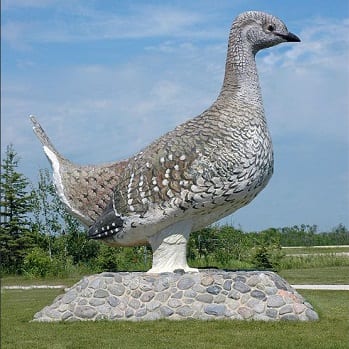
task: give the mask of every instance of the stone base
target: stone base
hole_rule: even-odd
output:
[[[86,277],[67,290],[65,294],[58,296],[51,305],[46,307],[36,314],[33,321],[49,322],[56,321],[105,320],[129,320],[134,321],[155,320],[164,318],[173,320],[190,319],[210,320],[216,319],[261,320],[267,321],[274,320],[298,320],[302,321],[317,320],[318,316],[310,304],[283,279],[275,273],[267,271],[228,271],[212,269],[201,270],[197,273],[184,273],[180,271],[176,273],[150,274],[139,272],[133,272],[103,273]]]

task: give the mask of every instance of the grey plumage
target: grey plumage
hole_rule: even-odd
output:
[[[88,223],[95,221],[88,231],[92,238],[103,238],[105,242],[117,245],[135,245],[150,242],[155,252],[172,234],[184,237],[179,244],[185,245],[190,232],[208,225],[246,205],[266,186],[273,172],[273,157],[272,144],[265,119],[261,94],[255,60],[255,54],[261,49],[289,41],[300,41],[294,34],[290,33],[280,20],[271,15],[260,12],[250,11],[239,15],[233,23],[230,33],[224,81],[219,96],[212,106],[195,118],[184,123],[155,141],[132,158],[106,166],[90,167],[75,167],[54,151],[57,161],[62,163],[60,174],[64,195],[72,208]],[[90,186],[93,181],[95,191],[109,183],[108,189],[103,191],[93,197],[89,194]],[[176,267],[176,262],[167,268],[160,268],[154,256],[153,271],[157,271]],[[102,213],[96,202],[101,199],[104,204],[107,199],[111,200]],[[78,183],[87,182],[84,196],[78,188]],[[50,149],[50,142],[42,136],[43,143]],[[36,133],[44,134],[40,127],[36,124]],[[75,178],[76,184],[72,184],[71,176]],[[82,205],[80,197],[86,198]]]

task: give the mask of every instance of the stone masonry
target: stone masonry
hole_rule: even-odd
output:
[[[178,320],[183,319],[198,319],[202,320],[221,319],[256,320],[272,321],[279,320],[298,320],[302,321],[317,320],[318,316],[310,304],[283,279],[275,273],[267,271],[228,271],[211,269],[193,273],[184,273],[180,270],[174,273],[150,274],[139,272],[122,272],[112,273],[107,272],[86,277],[57,297],[52,304],[35,314],[33,321],[49,322],[58,321],[103,320],[123,320],[138,321],[164,319]]]

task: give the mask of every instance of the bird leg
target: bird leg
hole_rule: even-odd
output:
[[[147,273],[156,273],[173,272],[178,269],[182,269],[186,272],[198,272],[198,269],[190,268],[187,263],[186,254],[186,248],[191,230],[191,222],[183,221],[184,222],[179,222],[163,230],[148,239],[153,251],[153,260],[152,267]]]

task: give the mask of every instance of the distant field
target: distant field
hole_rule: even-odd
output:
[[[349,255],[349,246],[345,245],[347,246],[324,246],[304,247],[306,246],[298,247],[282,247],[283,251],[288,255],[307,254],[341,254],[348,253]]]
[[[349,266],[336,266],[332,267],[327,267],[305,268],[295,269],[281,270],[278,274],[287,280],[287,281],[292,284],[349,284]],[[348,295],[348,301],[349,299],[349,293]]]
[[[349,246],[345,245],[346,246],[319,246],[307,247],[303,246],[297,247],[283,247],[282,249],[285,255],[280,262],[279,269],[282,270],[305,270],[303,269],[320,270],[323,268],[336,267],[349,267]],[[343,277],[340,275],[334,275],[334,277]]]

